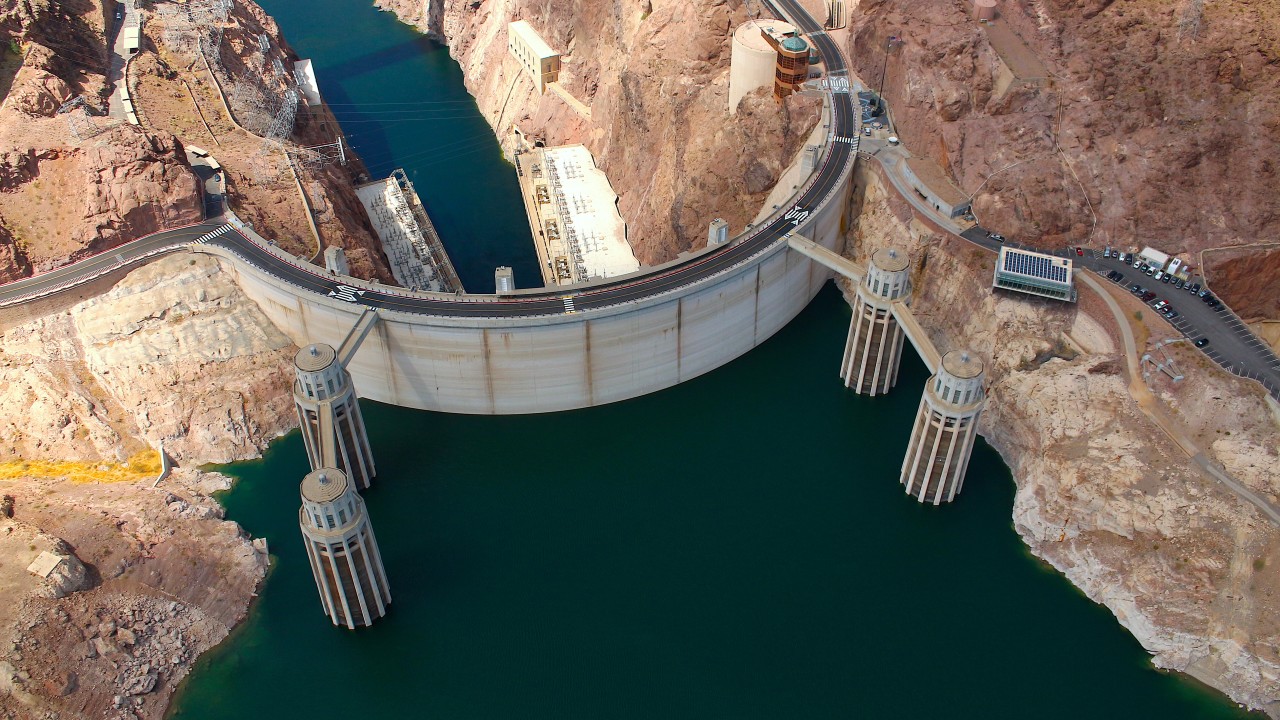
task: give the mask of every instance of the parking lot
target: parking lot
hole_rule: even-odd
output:
[[[1186,288],[1190,285],[1206,283],[1201,276],[1192,276],[1188,285],[1179,290],[1173,284],[1157,281],[1118,257],[1104,258],[1104,251],[1073,247],[1055,251],[1049,251],[1026,247],[1012,240],[995,235],[983,227],[975,225],[961,234],[966,240],[994,251],[1005,245],[1071,258],[1079,270],[1091,270],[1111,282],[1116,282],[1127,291],[1134,283],[1155,294],[1146,303],[1149,310],[1144,316],[1153,315],[1151,327],[1158,328],[1161,320],[1169,325],[1171,337],[1179,333],[1192,342],[1207,340],[1198,348],[1215,362],[1231,373],[1259,381],[1273,398],[1280,402],[1280,358],[1248,328],[1224,302],[1211,306]],[[1177,315],[1170,320],[1151,307],[1162,300],[1172,306]],[[1121,280],[1112,280],[1106,276],[1113,270],[1123,275]]]
[[[1188,285],[1179,290],[1174,284],[1158,281],[1117,257],[1105,258],[1100,251],[1085,250],[1084,255],[1075,257],[1078,264],[1096,272],[1135,295],[1142,295],[1130,289],[1136,284],[1151,296],[1144,300],[1152,315],[1158,315],[1178,333],[1190,340],[1212,360],[1234,374],[1260,381],[1272,396],[1280,401],[1280,361],[1267,345],[1257,338],[1228,306],[1202,287],[1200,293],[1191,293],[1188,288],[1204,282],[1203,278],[1193,275]],[[1159,311],[1172,307],[1175,317],[1166,317]],[[1107,276],[1113,271],[1120,274],[1119,280]],[[1160,309],[1156,308],[1162,301],[1168,305]]]

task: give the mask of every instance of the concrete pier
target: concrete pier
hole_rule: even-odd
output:
[[[961,490],[976,435],[976,425],[985,401],[983,363],[968,351],[952,351],[943,356],[941,365],[927,383],[912,430],[912,434],[902,468],[900,482],[908,493],[922,502],[936,504],[953,501]]]
[[[376,472],[362,417],[351,378],[333,347],[326,344],[312,344],[302,348],[295,357],[294,401],[311,469],[335,467],[350,475],[359,488],[368,488]]]
[[[300,486],[302,505],[299,512],[299,521],[322,604],[333,623],[350,629],[368,625],[385,614],[392,598],[378,547],[363,501],[344,473],[336,468],[322,468],[307,474]]]
[[[903,331],[894,314],[894,304],[900,301],[905,303],[909,295],[909,256],[891,249],[881,249],[873,255],[862,282],[857,286],[853,314],[839,375],[847,386],[862,394],[874,395],[887,393],[896,383],[904,339]]]

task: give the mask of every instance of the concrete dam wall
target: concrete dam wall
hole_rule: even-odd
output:
[[[767,340],[800,312],[831,276],[830,270],[788,247],[785,238],[732,268],[669,293],[607,308],[555,315],[517,318],[438,317],[382,310],[377,324],[348,366],[360,397],[425,410],[473,414],[521,414],[575,409],[619,401],[667,388],[722,366]],[[221,256],[243,290],[296,345],[321,342],[338,347],[364,307],[291,286],[221,248],[201,246],[200,250]],[[795,231],[829,249],[840,251],[846,218],[849,172],[845,172],[841,184]]]

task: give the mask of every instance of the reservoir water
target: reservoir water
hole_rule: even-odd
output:
[[[320,716],[362,718],[1246,718],[1219,693],[1159,670],[1114,618],[1029,554],[1010,525],[1013,480],[997,454],[979,441],[962,497],[952,507],[923,507],[901,493],[896,478],[926,370],[910,353],[896,392],[867,399],[846,391],[836,376],[850,310],[830,286],[796,321],[756,351],[714,373],[656,395],[585,411],[518,417],[452,416],[363,403],[379,470],[376,484],[365,495],[395,597],[390,615],[359,633],[333,628],[323,614],[297,528],[298,484],[308,468],[297,432],[274,443],[263,460],[225,468],[240,480],[223,499],[229,517],[272,544],[273,569],[245,623],[222,645],[202,658],[175,700],[171,717],[192,720]],[[358,0],[263,1],[300,54],[313,58],[327,99],[395,98],[404,103],[463,97],[460,74],[444,50]],[[374,162],[376,146],[412,173],[469,288],[514,256],[523,218],[510,173],[494,143],[455,157],[449,174],[419,153],[434,140],[398,115],[377,115],[385,121],[351,126],[354,145]],[[475,106],[462,103],[431,122],[439,135],[487,130]],[[464,179],[484,200],[511,205],[511,217],[457,202]]]

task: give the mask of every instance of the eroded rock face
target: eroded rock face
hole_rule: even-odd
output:
[[[30,459],[103,459],[117,461],[160,442],[177,461],[224,462],[256,456],[270,440],[294,425],[290,394],[292,345],[239,290],[211,257],[183,254],[166,258],[134,271],[109,292],[57,315],[14,328],[4,335],[0,369],[0,446],[2,454]]]
[[[866,0],[851,12],[854,34],[850,60],[863,79],[879,78],[891,35],[902,40],[888,55],[885,92],[901,137],[914,153],[929,155],[951,169],[963,190],[973,193],[990,177],[975,200],[974,209],[984,224],[1018,240],[1055,248],[1066,244],[1155,245],[1171,253],[1253,242],[1275,236],[1280,217],[1275,174],[1280,161],[1280,73],[1276,61],[1276,18],[1241,0],[1206,4],[1197,30],[1187,3],[1164,5],[1063,0],[1031,4],[1001,3],[998,26],[1015,31],[1026,48],[997,52],[989,38],[994,35],[970,19],[971,5],[929,0]]]
[[[61,480],[25,478],[7,485],[16,497],[14,519],[0,518],[0,543],[8,556],[21,561],[47,545],[65,558],[48,580],[11,574],[7,565],[0,571],[6,581],[0,589],[0,639],[7,651],[0,665],[0,714],[15,717],[163,717],[171,694],[199,654],[219,643],[245,614],[249,600],[265,574],[267,555],[250,543],[233,523],[221,520],[221,507],[200,492],[200,473],[177,469],[161,488],[151,488],[151,482],[79,485]],[[90,579],[71,545],[95,571]],[[80,583],[70,576],[79,568]]]
[[[819,98],[795,97],[781,104],[765,93],[747,98],[737,116],[728,115],[728,77],[732,29],[750,17],[742,2],[719,0],[614,4],[597,0],[563,3],[546,0],[451,0],[423,4],[407,0],[382,0],[378,5],[446,40],[483,112],[505,144],[516,127],[530,140],[552,145],[586,143],[619,195],[619,205],[635,255],[645,264],[658,264],[705,242],[706,225],[717,216],[728,220],[735,234],[754,217],[783,169],[788,165],[820,115]],[[559,84],[591,110],[587,119],[553,91],[540,95],[507,50],[507,24],[516,19],[527,19],[565,59]]]
[[[912,311],[941,351],[966,347],[984,357],[990,394],[978,429],[1010,465],[1017,488],[1013,510],[1014,526],[1035,554],[1053,565],[1094,601],[1104,604],[1150,653],[1158,666],[1190,673],[1252,707],[1280,711],[1280,602],[1280,530],[1195,465],[1146,415],[1134,400],[1114,318],[1101,300],[1082,287],[1079,305],[1045,303],[989,291],[992,257],[961,241],[940,236],[914,219],[872,167],[861,165],[855,178],[862,209],[852,240],[859,260],[883,246],[909,250],[914,260]],[[1275,502],[1280,496],[1279,428],[1258,388],[1222,373],[1190,349],[1171,351],[1186,380],[1176,385],[1157,373],[1149,383],[1161,409],[1181,421],[1194,441],[1232,475]],[[919,392],[901,386],[894,392]]]

